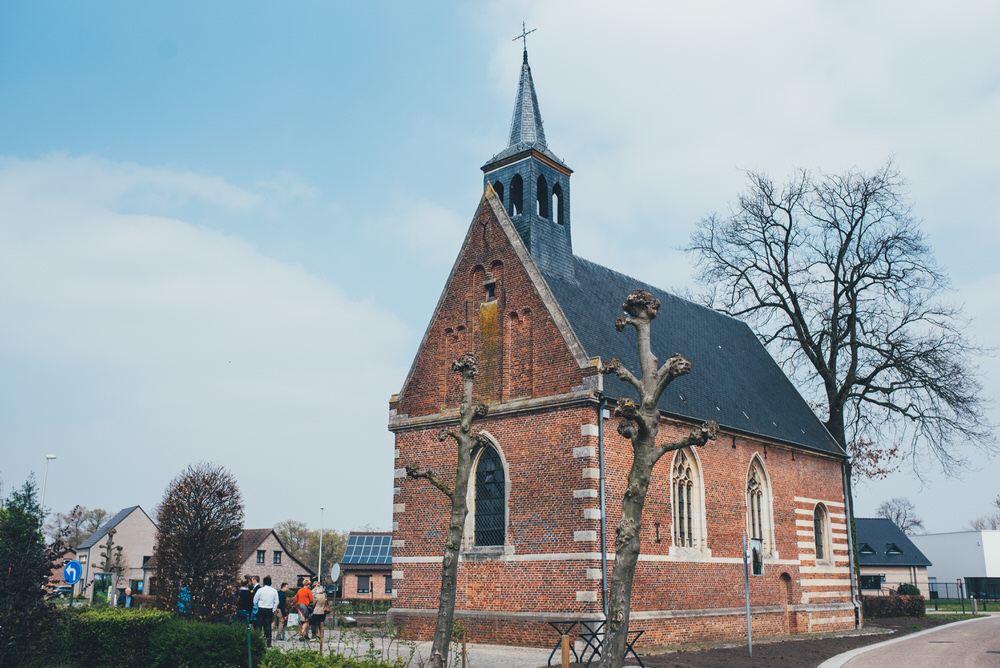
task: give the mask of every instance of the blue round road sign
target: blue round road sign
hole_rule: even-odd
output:
[[[66,563],[63,570],[64,580],[69,584],[74,584],[81,579],[82,571],[82,566],[80,562],[75,560],[73,560]]]

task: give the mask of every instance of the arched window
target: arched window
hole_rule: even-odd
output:
[[[705,536],[704,504],[702,475],[696,458],[689,449],[682,449],[675,456],[672,471],[672,483],[673,511],[672,516],[674,548],[687,548],[704,550],[706,545]]]
[[[537,206],[537,215],[542,218],[549,218],[549,197],[547,183],[543,175],[539,175],[537,182],[536,198]]]
[[[486,439],[486,443],[475,450],[473,454],[473,466],[466,497],[468,510],[465,526],[463,549],[481,551],[487,555],[504,553],[508,548],[506,544],[508,515],[507,502],[510,495],[510,482],[508,478],[507,465],[502,452],[495,439],[487,432],[483,431],[479,434]]]
[[[476,470],[475,545],[480,546],[504,545],[505,483],[503,467],[499,456],[494,448],[488,447],[482,452]]]
[[[832,554],[830,548],[829,523],[828,513],[824,504],[817,504],[814,513],[814,536],[816,561],[831,561]]]
[[[501,182],[497,181],[492,184],[493,188],[496,193],[498,198],[503,206],[504,202],[504,188]]]
[[[515,216],[521,214],[523,209],[523,182],[520,175],[516,174],[512,179],[510,187],[511,189],[509,206],[508,208],[510,215]]]
[[[746,491],[746,510],[747,532],[750,539],[750,546],[753,559],[753,573],[762,574],[764,556],[773,554],[773,525],[771,507],[771,492],[768,477],[762,462],[756,455],[752,460],[748,471]]]
[[[552,188],[553,202],[553,208],[555,215],[555,221],[560,225],[564,224],[563,199],[563,193],[560,184],[556,183]]]

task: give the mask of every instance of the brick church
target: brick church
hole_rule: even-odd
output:
[[[464,542],[460,560],[456,613],[473,641],[550,646],[555,636],[550,621],[602,621],[623,489],[631,461],[631,444],[618,434],[609,407],[620,397],[633,397],[632,388],[615,377],[599,374],[600,363],[616,358],[638,374],[635,331],[616,332],[614,323],[628,294],[637,287],[649,291],[663,303],[652,328],[653,350],[661,360],[677,351],[692,363],[692,373],[673,382],[661,399],[660,437],[669,441],[712,418],[720,424],[719,439],[701,448],[670,452],[656,464],[642,520],[642,551],[634,581],[630,630],[644,630],[639,646],[745,636],[743,538],[750,544],[750,603],[754,636],[854,628],[857,596],[852,583],[845,488],[846,456],[746,324],[574,255],[572,247],[570,168],[548,148],[525,51],[508,145],[484,166],[484,192],[401,391],[391,398],[389,428],[396,435],[392,577],[394,604],[389,617],[411,637],[433,636],[450,500],[425,480],[406,478],[408,463],[434,469],[450,485],[454,479],[456,450],[452,441],[438,442],[439,429],[456,425],[462,378],[450,366],[462,353],[473,351],[479,362],[474,401],[489,404],[489,415],[473,424],[488,442],[475,453]]]

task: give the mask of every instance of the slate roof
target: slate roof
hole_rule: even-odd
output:
[[[77,550],[85,550],[90,548],[96,544],[107,534],[108,530],[116,526],[137,509],[144,513],[139,505],[124,508],[99,527],[94,533],[78,546]]]
[[[628,293],[637,288],[645,289],[661,301],[661,308],[651,327],[652,347],[661,364],[676,351],[692,363],[692,373],[673,381],[661,398],[659,406],[665,414],[698,422],[714,418],[724,428],[840,456],[844,453],[745,323],[576,256],[572,280],[545,271],[541,272],[588,357],[599,356],[604,362],[616,357],[635,374],[639,369],[636,341],[632,327],[619,334],[613,326]],[[637,397],[634,388],[610,374],[604,378],[605,395],[612,398]]]
[[[933,565],[897,525],[885,518],[855,518],[858,550],[859,554],[858,561],[860,566],[920,566],[927,567]]]
[[[549,150],[547,146],[539,106],[526,51],[524,51],[522,67],[510,130],[508,147],[492,157],[487,165],[528,150],[534,149],[560,164],[565,164]]]

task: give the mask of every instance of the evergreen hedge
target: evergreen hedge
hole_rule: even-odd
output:
[[[248,634],[245,626],[207,623],[181,619],[166,611],[94,607],[66,609],[60,618],[58,639],[47,650],[47,662],[75,668],[147,668],[179,668],[199,666],[226,667],[245,667],[248,663]],[[266,648],[259,632],[250,632],[250,644],[254,665],[260,665]]]

